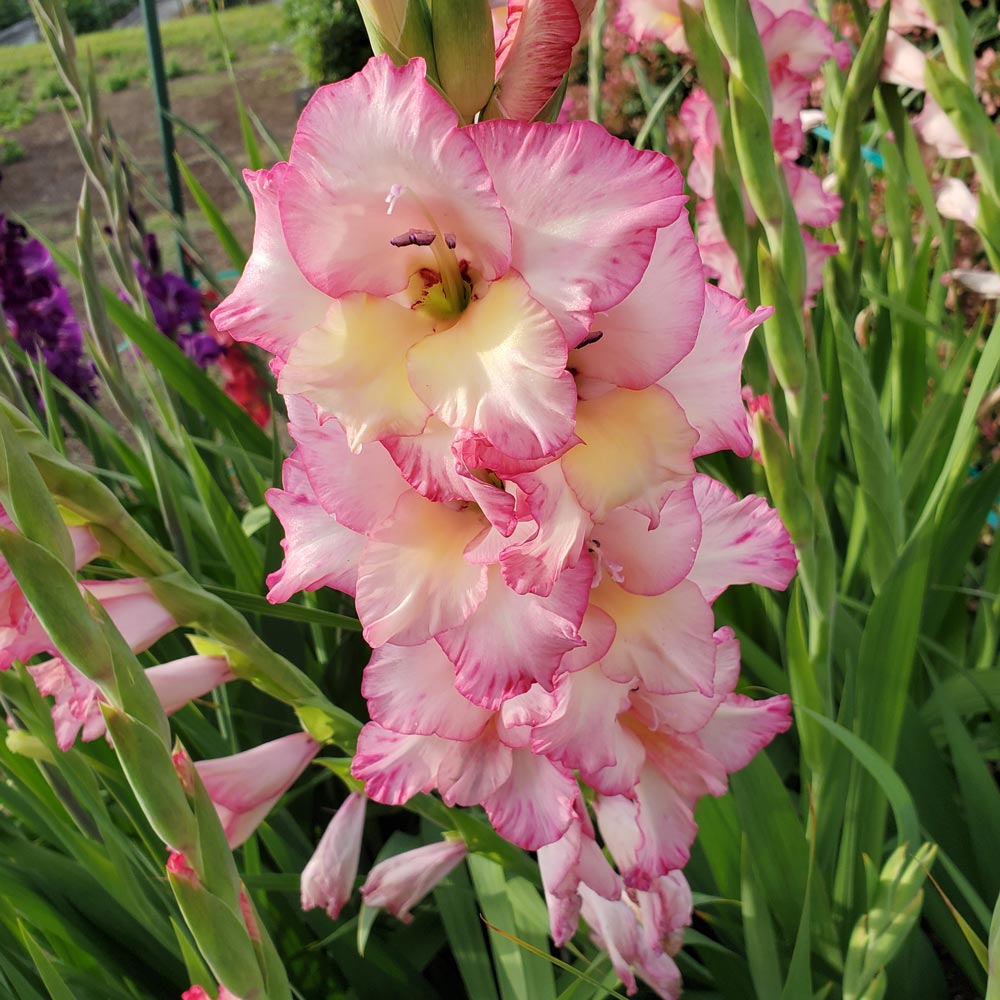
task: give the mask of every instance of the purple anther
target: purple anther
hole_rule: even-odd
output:
[[[585,339],[581,343],[577,345],[577,349],[579,349],[595,343],[602,339],[604,334],[603,331],[594,331]]]
[[[434,242],[436,235],[433,231],[418,229],[411,229],[406,232],[395,237],[390,240],[391,245],[398,247],[415,246],[429,246]]]

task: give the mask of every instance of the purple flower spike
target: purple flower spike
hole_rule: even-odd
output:
[[[92,361],[84,357],[81,329],[73,311],[66,289],[60,284],[52,257],[38,240],[28,238],[25,228],[0,214],[0,302],[9,328],[21,348],[32,357],[41,357],[51,373],[87,402],[97,398],[96,370]]]
[[[202,368],[218,360],[225,351],[211,335],[197,332],[196,327],[202,318],[201,292],[176,273],[162,271],[160,252],[154,234],[147,234],[145,238],[146,264],[135,262],[135,271],[144,295],[149,303],[157,328],[166,336],[177,344],[189,358]]]

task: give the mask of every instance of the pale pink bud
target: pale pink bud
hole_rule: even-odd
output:
[[[367,906],[383,908],[404,922],[410,922],[409,910],[420,901],[465,858],[468,849],[461,840],[449,840],[421,847],[383,860],[371,870],[361,892]]]
[[[351,793],[332,819],[301,876],[301,904],[303,912],[321,906],[332,919],[336,919],[353,890],[358,868],[364,822],[366,798],[358,793]]]
[[[965,143],[945,111],[929,95],[925,97],[923,109],[913,120],[912,124],[919,138],[926,144],[935,148],[938,155],[945,159],[960,159],[971,155],[971,151]]]
[[[228,757],[197,762],[195,766],[217,811],[230,847],[235,848],[246,841],[319,750],[320,744],[304,733],[297,733]]]
[[[170,715],[195,698],[203,696],[234,677],[226,659],[220,656],[193,655],[149,668],[145,671],[166,713]]]

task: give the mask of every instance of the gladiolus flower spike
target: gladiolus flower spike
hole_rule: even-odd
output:
[[[754,328],[768,315],[705,283],[703,265],[683,207],[682,178],[671,160],[612,138],[594,123],[544,124],[498,119],[460,128],[454,111],[426,81],[420,59],[398,68],[383,56],[349,80],[320,89],[303,114],[288,162],[246,176],[258,209],[253,255],[235,290],[213,314],[219,329],[271,352],[296,446],[269,501],[286,530],[284,565],[268,579],[272,602],[329,585],[352,595],[373,655],[362,680],[371,719],[361,733],[351,771],[371,799],[394,806],[435,789],[447,805],[481,805],[499,834],[539,856],[554,938],[566,942],[583,912],[596,939],[616,951],[620,975],[644,977],[665,995],[675,995],[679,980],[670,953],[691,910],[679,876],[695,836],[694,807],[700,796],[724,794],[728,777],[790,723],[785,696],[756,701],[736,693],[740,648],[730,629],[715,627],[712,602],[733,583],[786,587],[797,565],[786,530],[761,497],[739,497],[694,469],[694,457],[721,450],[752,453],[739,377],[742,357]],[[304,885],[307,905],[341,906],[350,862],[345,855],[315,864],[338,872],[335,892]],[[386,896],[402,916],[413,902],[387,894],[380,864],[362,890],[369,904]],[[578,781],[592,789],[592,809],[583,801]],[[615,865],[598,848],[598,829]]]

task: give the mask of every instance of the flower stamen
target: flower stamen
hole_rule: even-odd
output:
[[[430,230],[411,229],[400,237],[393,238],[390,242],[396,246],[414,245],[431,247],[437,264],[441,282],[441,289],[450,311],[457,313],[463,310],[468,301],[468,289],[462,275],[458,259],[453,251],[457,244],[454,234],[444,234],[424,202],[410,189],[404,185],[392,184],[385,200],[388,205],[387,214],[391,215],[401,198],[406,197],[415,204],[430,226]],[[433,234],[430,239],[426,239],[427,234]],[[407,242],[396,242],[403,239]]]

